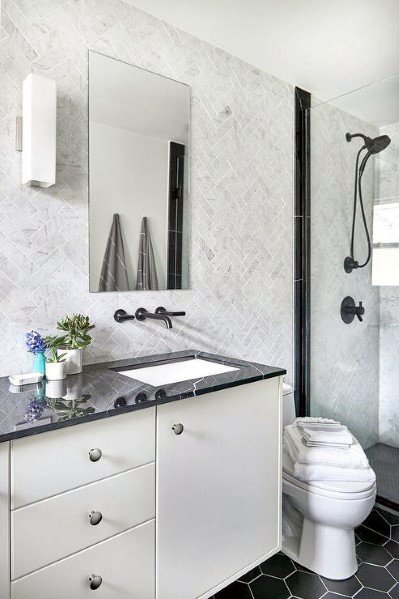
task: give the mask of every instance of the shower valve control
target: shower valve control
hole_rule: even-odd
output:
[[[354,300],[350,295],[344,298],[341,304],[341,317],[344,323],[349,324],[353,321],[356,315],[360,322],[364,321],[363,320],[363,316],[365,312],[365,308],[363,306],[362,302],[360,301],[358,307]]]

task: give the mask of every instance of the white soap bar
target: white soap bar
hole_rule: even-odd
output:
[[[30,373],[18,374],[9,376],[9,380],[13,385],[18,386],[37,383],[41,382],[43,378],[43,374],[36,372],[32,372]]]

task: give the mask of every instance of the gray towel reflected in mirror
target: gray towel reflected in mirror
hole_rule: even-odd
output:
[[[125,291],[129,290],[126,262],[121,228],[119,214],[114,214],[111,229],[109,234],[101,271],[99,285],[99,291]]]
[[[142,221],[139,248],[136,290],[155,290],[159,289],[158,280],[154,256],[152,244],[149,230],[147,217],[143,217]]]

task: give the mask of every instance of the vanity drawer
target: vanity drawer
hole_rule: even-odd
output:
[[[78,487],[151,462],[155,460],[155,408],[146,408],[139,411],[45,433],[13,441],[11,454],[12,510]],[[93,452],[90,459],[89,452],[94,449],[99,451]],[[101,456],[97,461],[91,461]]]
[[[95,598],[112,599],[155,599],[155,528],[153,520],[88,549],[13,582],[11,586],[12,599],[91,599]],[[90,587],[89,578],[92,574],[101,577],[102,583],[94,594]]]
[[[155,517],[155,464],[153,463],[138,468],[31,505],[13,511],[11,517],[12,579],[18,578],[131,528]],[[96,512],[91,518],[92,524],[88,515],[92,512]],[[101,516],[101,521],[96,523]]]

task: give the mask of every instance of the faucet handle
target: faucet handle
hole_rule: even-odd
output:
[[[167,316],[185,316],[187,312],[183,311],[175,311],[177,312],[168,311],[163,307],[158,307],[155,312],[157,314],[163,314]]]
[[[363,322],[363,316],[365,312],[365,309],[362,304],[362,301],[359,301],[359,307],[358,305],[356,314],[360,322]]]

